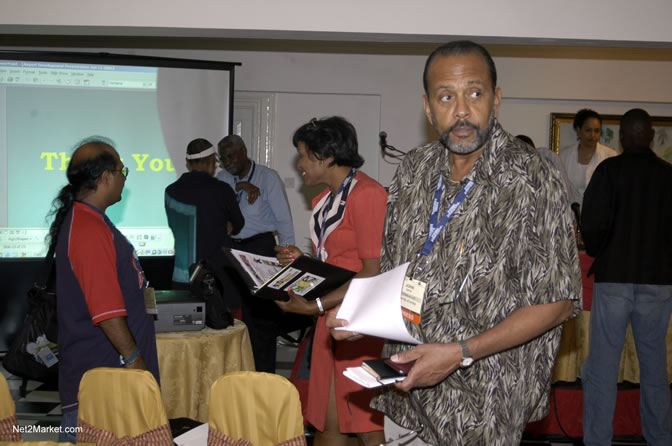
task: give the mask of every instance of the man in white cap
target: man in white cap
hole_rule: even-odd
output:
[[[220,269],[224,263],[222,248],[231,246],[230,234],[238,234],[244,224],[244,219],[238,206],[235,194],[229,185],[214,178],[216,159],[216,153],[212,144],[205,139],[199,138],[190,142],[187,147],[186,162],[188,172],[182,174],[178,180],[167,187],[165,193],[165,205],[168,221],[175,238],[175,264],[173,272],[173,283],[179,285],[187,285],[189,281],[189,266],[200,260],[206,260],[213,268]]]

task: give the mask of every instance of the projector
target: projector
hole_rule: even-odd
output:
[[[202,330],[205,326],[205,315],[206,309],[204,301],[193,296],[190,291],[182,290],[155,290],[154,292],[156,301],[157,315],[155,322],[155,331],[158,333],[164,332],[193,331]]]

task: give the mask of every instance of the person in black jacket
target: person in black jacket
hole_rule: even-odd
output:
[[[581,369],[584,404],[583,424],[585,445],[611,445],[613,418],[616,401],[618,371],[628,320],[631,324],[640,366],[640,411],[644,436],[648,445],[672,445],[672,409],[667,371],[666,336],[672,310],[672,165],[658,157],[650,148],[654,133],[648,112],[633,108],[622,117],[619,133],[624,151],[621,155],[604,160],[596,169],[586,190],[583,201],[582,230],[587,253],[596,258],[588,274],[596,274],[590,321],[590,352]]]
[[[180,176],[178,180],[167,187],[165,191],[165,207],[169,224],[175,239],[175,264],[173,272],[173,280],[174,288],[183,288],[189,285],[189,266],[200,260],[205,260],[213,267],[218,269],[223,268],[226,262],[221,248],[231,247],[230,235],[238,233],[244,225],[244,219],[239,208],[234,191],[226,184],[214,178],[216,163],[216,152],[212,144],[205,139],[199,138],[190,142],[187,147],[186,160],[188,171]],[[232,309],[236,308],[236,303],[228,303]]]

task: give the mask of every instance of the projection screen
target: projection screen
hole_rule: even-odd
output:
[[[121,201],[107,209],[107,214],[133,244],[140,256],[173,256],[173,236],[167,224],[164,208],[164,189],[185,171],[185,152],[188,142],[199,137],[209,139],[213,144],[229,133],[232,124],[234,69],[238,63],[87,53],[0,52],[0,259],[43,257],[46,253],[45,237],[50,222],[47,217],[53,199],[66,183],[66,168],[73,150],[82,139],[95,135],[103,136],[113,141],[124,163],[130,170]]]

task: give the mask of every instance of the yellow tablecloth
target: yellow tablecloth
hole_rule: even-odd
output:
[[[573,382],[580,377],[580,368],[589,351],[589,331],[590,311],[583,311],[576,318],[565,323],[561,340],[559,351],[553,373],[553,382],[561,381]],[[624,347],[619,368],[619,382],[626,381],[639,384],[640,379],[639,366],[632,331],[628,323]],[[672,320],[666,336],[667,346],[668,377],[672,383]]]
[[[174,332],[157,334],[157,345],[162,396],[168,419],[184,417],[204,422],[208,420],[208,402],[211,385],[221,375],[235,371],[255,370],[250,340],[247,328],[243,322],[236,320],[234,326],[221,330],[206,328],[196,332]]]

